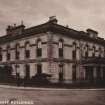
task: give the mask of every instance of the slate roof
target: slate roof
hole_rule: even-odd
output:
[[[92,42],[105,46],[105,40],[99,37],[97,38],[91,38],[86,32],[82,31],[77,31],[73,29],[57,24],[47,21],[49,22],[47,22],[43,24],[39,25],[29,28],[23,30],[21,34],[17,35],[19,34],[13,35],[7,35],[0,37],[0,44],[8,42],[19,39],[31,36],[36,34],[45,33],[50,31],[54,33],[58,33],[66,36],[72,38],[80,40],[81,39],[87,41]]]

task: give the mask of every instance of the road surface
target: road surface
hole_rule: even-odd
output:
[[[33,104],[31,105],[105,105],[105,91],[103,90],[72,90],[58,89],[59,90],[53,89],[20,89],[10,88],[6,88],[0,87],[0,99],[1,105],[29,105]],[[1,103],[4,101],[10,101],[7,103]],[[15,101],[20,102],[20,103],[15,104],[12,102],[17,102]],[[22,104],[22,101],[24,103],[24,104]],[[26,103],[25,103],[24,102],[26,101]]]

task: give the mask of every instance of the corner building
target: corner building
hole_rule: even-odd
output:
[[[18,74],[20,78],[25,78],[26,76],[29,80],[37,74],[39,74],[43,73],[52,76],[48,79],[52,82],[56,82],[61,81],[67,83],[71,83],[74,81],[80,81],[85,80],[83,81],[98,80],[105,80],[105,65],[104,61],[105,53],[105,40],[102,38],[98,37],[98,32],[95,31],[91,29],[87,29],[87,31],[86,32],[73,30],[66,26],[62,26],[58,24],[57,23],[57,19],[54,17],[50,17],[48,22],[45,23],[34,27],[28,28],[24,28],[26,27],[22,24],[18,26],[14,25],[15,26],[8,26],[6,30],[7,35],[0,37],[0,67],[2,67],[6,66],[12,70],[11,74],[14,78]]]

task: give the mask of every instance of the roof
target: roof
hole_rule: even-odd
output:
[[[29,28],[22,30],[22,33],[21,34],[11,35],[7,35],[0,37],[0,44],[8,42],[19,39],[31,36],[37,34],[41,33],[45,33],[49,31],[53,32],[54,33],[58,33],[66,36],[72,38],[80,40],[81,39],[87,41],[92,42],[105,46],[105,41],[104,39],[99,37],[95,38],[88,37],[90,36],[85,32],[81,31],[77,31],[73,29],[66,27],[63,26],[55,23],[56,22],[51,22],[49,21],[43,24],[39,25]]]

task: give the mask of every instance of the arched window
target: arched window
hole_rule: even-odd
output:
[[[2,48],[0,46],[0,61],[2,61]]]
[[[18,59],[19,59],[19,53],[20,55],[19,51],[19,47],[20,47],[18,43],[15,45],[15,58]]]
[[[28,58],[30,57],[30,46],[29,42],[26,42],[25,45],[25,57]]]
[[[63,64],[59,64],[59,81],[63,81],[64,79],[64,73]]]
[[[37,57],[41,57],[42,55],[42,44],[41,39],[38,39],[37,42],[36,53]]]
[[[10,45],[7,45],[7,60],[10,60]]]
[[[74,42],[73,41],[72,50],[73,48],[72,53],[72,57],[74,61],[76,58],[76,43]]]
[[[61,38],[59,41],[59,46],[58,44],[59,50],[59,57],[63,57],[63,40]]]

